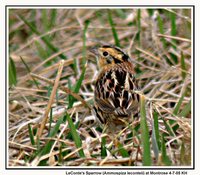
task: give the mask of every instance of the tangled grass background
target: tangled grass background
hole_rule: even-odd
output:
[[[192,155],[191,139],[192,129],[191,123],[192,119],[191,111],[192,89],[191,81],[192,71],[191,29],[192,29],[191,9],[114,9],[41,9],[9,9],[9,87],[8,146],[9,166],[143,166],[147,165],[154,166],[190,166]],[[89,53],[88,48],[102,44],[112,44],[120,47],[128,53],[136,67],[136,76],[139,82],[143,96],[140,108],[141,112],[141,118],[135,120],[116,136],[119,141],[116,145],[108,134],[98,124],[94,123],[94,117],[91,112],[95,79],[99,69],[95,58]]]

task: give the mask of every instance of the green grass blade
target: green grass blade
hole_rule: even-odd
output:
[[[72,95],[68,95],[67,99],[68,101],[68,108],[70,109],[72,107],[75,100],[73,96]],[[72,84],[70,79],[68,79],[68,88],[71,89],[72,89]]]
[[[168,166],[170,166],[172,163],[168,156],[166,152],[166,148],[165,143],[164,136],[162,136],[161,148],[162,156],[162,163],[163,163]]]
[[[104,158],[107,156],[106,147],[106,138],[104,137],[102,137],[101,148],[101,157]]]
[[[191,111],[191,99],[185,106],[182,111],[178,114],[179,116],[186,117]]]
[[[153,125],[152,136],[152,149],[153,147],[154,154],[156,158],[156,160],[158,160],[159,154],[159,149],[156,138],[155,129]]]
[[[173,128],[171,125],[175,122],[171,120],[166,121],[164,120],[166,119],[162,118],[164,124],[167,131],[168,131],[169,135],[173,137],[173,138],[176,137],[175,133],[179,126],[177,125],[176,124]],[[175,141],[173,142],[177,144],[178,143],[177,140],[173,140]]]
[[[90,22],[91,21],[86,21],[85,24],[83,34],[83,48],[82,57],[83,55],[82,64],[83,68],[86,62],[86,48],[87,50],[86,45],[86,38],[87,40],[86,36],[87,30],[89,26]]]
[[[40,157],[49,153],[50,152],[53,145],[55,141],[50,140],[52,141],[47,142],[43,148],[41,148],[41,151],[36,155]],[[49,160],[47,159],[40,161],[39,166],[44,166],[48,165],[47,161]]]
[[[26,63],[24,59],[20,56],[20,58],[22,62],[25,66],[25,67],[30,74],[31,71],[29,67]]]
[[[49,23],[50,19],[49,21],[47,14],[48,13],[47,9],[43,9],[41,10],[42,14],[41,12],[41,18],[42,22],[45,32],[49,30]]]
[[[168,54],[170,55],[170,62],[175,65],[178,64],[178,57],[173,53]]]
[[[149,137],[150,139],[149,132],[147,122],[146,116],[145,101],[145,97],[142,95],[140,95],[140,106],[141,122],[140,120],[141,124],[141,135],[143,150],[143,156],[142,158],[143,166],[150,166],[151,164],[151,155],[150,146]]]
[[[185,58],[183,52],[181,52],[181,65],[182,71],[182,75],[183,81],[186,77],[186,69]]]
[[[153,9],[147,9],[147,11],[150,17],[151,16],[152,17],[154,13],[155,10]]]
[[[41,37],[41,38],[49,49],[50,49],[54,52],[58,52],[60,50],[54,46],[49,40],[49,38],[48,38],[44,36],[45,37]],[[22,21],[31,29],[31,31],[38,35],[41,35],[39,31],[29,22],[22,16],[21,15],[19,16]],[[59,57],[66,60],[67,58],[65,55],[61,54],[60,53]]]
[[[129,157],[130,156],[128,152],[123,146],[120,142],[118,146],[119,151],[123,158]]]
[[[9,59],[9,86],[16,85],[17,81],[17,76],[15,64],[11,57]]]
[[[176,36],[177,34],[176,20],[176,14],[172,13],[170,13],[171,27],[171,34],[172,36]],[[175,41],[175,40],[174,39],[174,41]]]
[[[119,47],[120,47],[120,43],[117,32],[115,28],[115,25],[113,21],[112,15],[112,11],[110,10],[108,10],[108,20],[110,25],[112,29],[113,36],[115,41],[115,45]]]
[[[76,128],[72,120],[68,114],[66,114],[67,120],[69,124],[69,126],[72,136],[73,139],[77,148],[83,147],[82,146],[82,142],[79,135],[76,130]],[[77,151],[79,152],[79,156],[81,157],[85,157],[83,150],[82,148],[81,150]]]
[[[159,150],[161,145],[160,141],[159,128],[158,115],[158,113],[156,112],[153,113],[154,119],[154,125],[155,135],[157,143],[157,144],[159,148]]]
[[[154,116],[154,120],[152,132],[152,147],[157,160],[158,160],[160,147],[160,143],[159,132],[158,115],[157,111],[156,113],[155,111],[153,115]]]
[[[36,19],[37,17],[36,18],[37,14],[37,10],[35,9],[33,10],[32,10],[30,15],[30,19]],[[36,22],[37,24],[36,20],[31,20],[30,24],[35,27],[37,27],[37,25]]]
[[[64,163],[62,151],[63,149],[63,145],[62,142],[60,148],[59,146],[59,151],[58,160],[59,164],[63,164]]]
[[[167,121],[166,122],[164,118],[162,118],[164,124],[170,136],[175,137],[175,134],[171,126],[170,127],[170,123],[169,125]]]
[[[123,19],[126,19],[126,13],[125,15],[124,9],[117,9],[115,10],[118,16]]]
[[[141,36],[140,38],[141,30],[141,11],[139,8],[137,11],[137,26],[138,32],[136,36],[136,40],[138,41],[138,45],[140,48],[141,44],[141,40],[140,42]]]
[[[20,58],[22,62],[25,66],[26,70],[27,68],[28,73],[31,73],[31,71],[29,67],[26,63],[24,59],[20,56]],[[35,80],[36,79],[31,76],[32,79],[37,88],[39,89],[38,82]]]
[[[176,14],[172,13],[170,13],[171,27],[171,34],[172,36],[176,36],[177,35],[177,31],[176,18]],[[174,53],[170,53],[171,62],[172,60],[174,64],[178,64],[178,58]],[[177,49],[176,44],[177,46],[177,40],[173,39],[172,40],[174,44],[171,46],[176,50]]]
[[[28,124],[28,128],[30,140],[32,145],[35,145],[35,142],[33,132],[30,124]]]
[[[40,42],[36,40],[35,43],[37,49],[38,55],[42,60],[46,60],[44,59],[48,58],[48,53],[43,47],[40,43]],[[45,64],[46,65],[48,65],[49,62]]]
[[[174,115],[178,115],[180,108],[182,104],[184,98],[187,91],[186,89],[183,94],[181,96],[179,100],[174,109],[173,113]],[[176,131],[179,127],[179,125],[177,124],[172,127],[172,128],[175,134]],[[169,120],[169,122],[171,125],[175,123],[175,121],[173,120]]]
[[[38,155],[39,157],[49,153],[55,141],[51,141],[53,140],[49,141],[48,141],[43,148],[42,147],[38,153]],[[54,137],[58,132],[60,128],[60,126],[63,121],[63,117],[60,117],[57,122],[53,129],[52,128],[49,134],[49,137]]]
[[[41,150],[36,154],[38,155],[35,155],[40,157],[49,153],[55,141],[50,140],[50,141],[47,142],[43,148],[40,148],[39,139],[38,140],[38,150]],[[57,122],[53,129],[51,131],[49,135],[49,137],[54,137],[58,132],[60,128],[60,126],[63,121],[63,117],[60,117]],[[47,160],[44,160],[40,162],[39,165],[39,166],[43,165],[47,165]]]
[[[86,67],[85,65],[84,67],[80,76],[80,77],[77,82],[74,88],[74,93],[78,93],[81,87],[81,85],[83,81],[85,75]],[[75,98],[71,96],[70,98],[69,96],[70,100],[69,103],[68,108],[71,108],[72,107],[74,102],[75,102],[76,99]]]
[[[60,117],[56,123],[56,124],[53,129],[52,128],[49,134],[49,137],[53,137],[58,133],[60,126],[63,122],[63,118],[65,117]]]
[[[86,65],[83,69],[79,79],[78,80],[74,89],[74,93],[78,93],[81,87],[81,85],[84,79],[86,69]]]
[[[172,36],[176,36],[177,34],[176,20],[176,14],[172,13],[170,13],[171,27],[171,34]],[[174,39],[171,40],[176,44],[172,46],[174,47],[172,48],[176,49],[176,45],[177,41]]]
[[[89,25],[89,21],[86,21],[84,29],[83,45],[83,59],[82,64],[84,63],[83,67],[82,72],[75,86],[73,91],[74,93],[78,93],[81,87],[81,85],[84,79],[86,68],[86,33]],[[70,95],[69,98],[69,103],[68,108],[71,108],[76,99]]]
[[[159,13],[157,17],[158,22],[159,32],[162,34],[164,34],[164,28],[162,19]]]
[[[37,30],[34,25],[33,25],[29,22],[21,15],[19,15],[19,18],[29,27],[32,32],[38,35],[40,35],[40,34]]]
[[[52,89],[52,88],[51,84],[49,87],[48,85],[47,96],[48,97],[50,97]]]
[[[51,19],[49,23],[49,27],[50,29],[55,26],[56,22],[57,13],[57,9],[52,9],[50,12],[50,19]]]
[[[161,19],[160,13],[157,17],[159,29],[159,32],[162,34],[164,34],[164,26],[162,18]],[[167,44],[164,38],[161,38],[161,40],[163,44],[163,48],[166,48],[167,46]]]
[[[176,115],[177,115],[179,111],[184,98],[186,93],[186,89],[185,91],[181,96],[179,100],[174,109],[173,114]]]
[[[139,48],[141,45],[141,35],[140,37],[141,33],[141,10],[139,9],[137,9],[137,23],[136,21],[137,32],[135,38],[135,42],[136,40]],[[142,72],[140,68],[140,66],[138,63],[135,69],[137,74],[138,73],[141,73]],[[138,49],[136,52],[138,59],[139,60],[141,60],[140,56],[140,52]]]

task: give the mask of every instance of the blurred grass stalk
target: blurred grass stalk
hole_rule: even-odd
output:
[[[9,61],[9,69],[8,67],[9,71],[9,86],[16,85],[17,83],[17,78],[16,67],[14,62],[10,56]]]
[[[31,70],[28,65],[22,57],[20,55],[20,58],[22,62],[25,66],[26,69],[28,73],[31,73]],[[36,78],[31,77],[34,83],[39,90],[39,87],[38,82],[34,79]]]
[[[36,28],[35,26],[34,26],[21,15],[19,15],[19,17],[30,29],[30,30],[38,36],[42,35],[41,34]],[[44,36],[42,37],[41,38],[48,48],[52,50],[54,52],[58,52],[59,50],[58,48],[53,45],[49,38],[49,37]],[[64,54],[60,54],[59,57],[62,59],[66,60],[67,58]]]
[[[141,122],[141,137],[143,149],[143,156],[142,158],[143,166],[151,166],[152,162],[151,164],[151,158],[150,143],[149,139],[150,139],[149,131],[147,123],[146,115],[145,102],[145,97],[144,95],[140,95],[140,106]]]
[[[83,32],[83,50],[82,55],[83,57],[82,62],[82,66],[84,66],[86,62],[86,54],[87,46],[86,48],[87,35],[86,37],[88,26],[89,28],[90,21],[86,20],[88,21],[85,21],[85,24]]]
[[[177,31],[176,20],[176,14],[172,13],[170,13],[171,25],[171,34],[172,36],[176,36],[177,35]],[[173,41],[176,45],[177,41],[173,39]],[[176,49],[176,46],[173,47]]]
[[[138,9],[137,12],[137,27],[138,31],[136,32],[138,32],[136,38],[136,40],[138,41],[138,45],[140,48],[141,44],[141,36],[140,38],[141,32],[141,9]]]
[[[114,21],[113,23],[112,11],[110,10],[108,10],[108,20],[110,24],[112,31],[115,42],[115,45],[119,47],[120,47],[120,41],[118,37],[117,30],[116,32]]]

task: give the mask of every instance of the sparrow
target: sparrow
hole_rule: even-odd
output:
[[[94,47],[90,49],[90,52],[96,56],[98,61],[99,67],[99,72],[96,80],[94,92],[94,109],[93,111],[100,124],[109,126],[107,127],[113,130],[120,129],[129,123],[133,122],[133,116],[138,113],[139,109],[139,94],[135,92],[139,90],[138,86],[138,82],[135,77],[134,65],[131,61],[130,57],[121,49],[115,46],[108,45],[104,45],[99,47]]]

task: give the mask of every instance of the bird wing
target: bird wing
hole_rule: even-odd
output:
[[[102,77],[97,83],[97,87],[95,91],[95,100],[101,110],[106,113],[110,113],[116,115],[131,115],[138,108],[139,96],[139,95],[135,93],[135,90],[137,90],[136,81],[132,74],[128,72],[117,70],[110,70],[110,72],[109,72]]]

